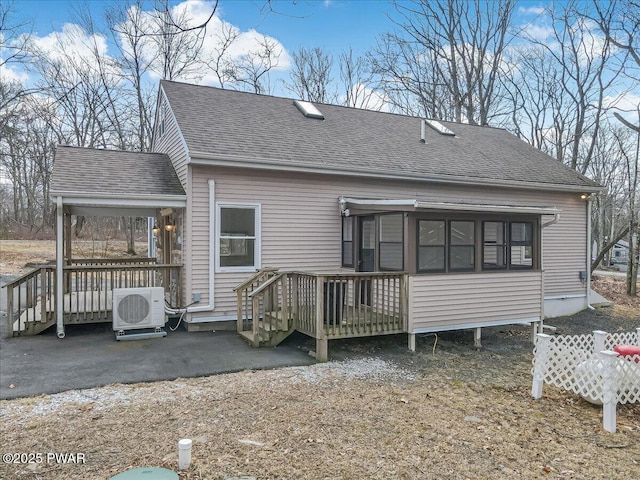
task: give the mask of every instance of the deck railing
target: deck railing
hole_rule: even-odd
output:
[[[112,292],[113,288],[164,287],[167,301],[174,306],[182,306],[181,289],[182,266],[159,264],[148,261],[130,264],[118,260],[115,264],[104,264],[103,259],[99,259],[102,264],[90,265],[72,265],[63,268],[64,285],[63,308],[65,323],[83,323],[109,321],[109,316],[112,309]],[[37,333],[56,320],[56,267],[43,266],[7,284],[7,336],[28,335]]]
[[[257,274],[236,289],[238,293],[238,332],[252,332],[251,339],[256,346],[261,342],[267,342],[280,332],[294,329],[325,342],[332,339],[399,333],[406,331],[406,276],[401,273],[312,274],[296,272],[276,273],[268,278]]]
[[[278,268],[264,268],[259,270],[249,278],[234,288],[237,295],[237,331],[252,331],[252,318],[254,318],[253,311],[253,299],[248,295],[262,285],[265,282],[277,274]]]
[[[23,331],[28,323],[47,323],[53,320],[54,316],[55,268],[48,266],[42,266],[20,277],[5,285],[7,297],[7,330],[6,337],[14,336],[14,323],[18,320],[16,333]],[[46,301],[39,301],[43,296]]]

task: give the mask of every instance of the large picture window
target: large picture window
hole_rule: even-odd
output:
[[[218,205],[218,217],[217,264],[218,269],[238,270],[253,269],[259,268],[259,230],[260,226],[259,217],[259,205]]]
[[[379,215],[379,264],[380,270],[384,270],[403,271],[403,214]]]

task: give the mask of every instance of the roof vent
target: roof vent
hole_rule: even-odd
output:
[[[425,119],[425,122],[432,128],[442,135],[453,136],[455,136],[455,133],[451,130],[438,121],[437,120]]]
[[[315,105],[310,102],[298,100],[294,100],[294,104],[300,111],[305,117],[317,119],[324,120],[324,116],[318,109]]]

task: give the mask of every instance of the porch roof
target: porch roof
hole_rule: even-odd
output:
[[[372,199],[345,197],[340,197],[339,201],[342,213],[347,209],[354,212],[363,211],[371,212],[384,210],[407,211],[452,211],[498,213],[530,214],[545,215],[555,215],[561,213],[560,209],[550,206],[530,206],[487,204],[479,204],[423,201],[416,199]]]
[[[58,146],[56,150],[51,186],[52,197],[61,197],[64,206],[108,207],[124,209],[133,208],[186,207],[186,195],[168,156],[164,154],[95,149],[65,146]]]

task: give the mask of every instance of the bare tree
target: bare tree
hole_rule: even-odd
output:
[[[439,91],[444,90],[455,120],[486,126],[495,115],[499,98],[497,91],[500,87],[501,64],[504,52],[510,41],[509,29],[515,4],[514,0],[490,0],[471,2],[464,0],[414,0],[410,2],[396,2],[396,9],[400,18],[396,23],[400,29],[400,34],[389,34],[383,37],[374,55],[377,60],[377,72],[383,79],[382,85],[388,87],[396,82],[404,89],[408,86],[410,92],[423,102],[421,110],[427,110],[432,99],[439,96]],[[403,68],[398,71],[395,67],[397,60]],[[396,92],[384,90],[391,96]]]
[[[297,97],[302,100],[321,103],[329,103],[337,98],[333,90],[332,92],[332,78],[331,74],[333,59],[330,55],[326,53],[320,48],[316,47],[311,49],[301,48],[297,51],[292,53],[293,65],[290,74],[290,80],[285,83],[285,87]]]
[[[248,52],[232,63],[228,65],[232,78],[236,85],[258,94],[269,94],[271,90],[270,78],[269,75],[272,69],[278,66],[279,58],[282,52],[275,41],[266,36],[262,36],[257,49]]]
[[[174,11],[169,4],[169,0],[155,0],[152,24],[152,30],[146,33],[153,43],[157,52],[156,60],[153,68],[160,74],[163,79],[172,80],[187,76],[193,76],[197,67],[200,63],[200,57],[206,26],[191,27],[191,20],[187,14],[186,10]]]
[[[638,73],[640,69],[640,3],[636,0],[613,0],[605,5],[594,0],[595,15],[587,17],[591,20],[595,21],[609,42],[627,54],[622,65],[623,72],[633,85],[638,85]],[[627,293],[634,296],[637,292],[638,257],[640,249],[638,245],[638,238],[640,234],[638,207],[638,170],[640,166],[640,107],[637,107],[637,124],[626,119],[616,111],[615,116],[625,126],[635,133],[636,140],[635,151],[624,150],[627,175],[627,185],[629,193],[629,207],[630,211],[629,226],[629,257],[627,273]]]
[[[346,52],[341,52],[339,59],[339,66],[340,70],[339,75],[342,91],[343,101],[346,106],[365,109],[380,110],[383,106],[381,96],[376,93],[374,89],[374,75],[371,70],[371,66],[365,57],[355,57],[351,48]]]

